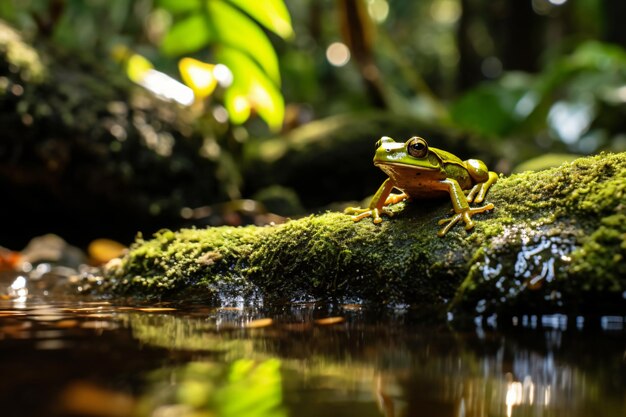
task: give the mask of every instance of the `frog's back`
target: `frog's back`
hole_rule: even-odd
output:
[[[434,151],[435,153],[443,163],[454,163],[458,164],[463,165],[463,160],[460,159],[460,158],[453,154],[444,150],[438,148],[430,147],[431,151]]]

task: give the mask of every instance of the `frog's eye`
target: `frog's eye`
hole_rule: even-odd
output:
[[[428,145],[426,141],[422,138],[418,137],[412,137],[407,143],[407,151],[410,156],[417,158],[423,158],[428,152]]]

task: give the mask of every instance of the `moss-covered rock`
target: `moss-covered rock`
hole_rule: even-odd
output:
[[[447,216],[451,203],[445,199],[440,201],[400,203],[396,207],[397,215],[376,226],[368,219],[355,223],[346,214],[334,212],[293,220],[281,225],[261,227],[220,227],[201,230],[162,231],[149,240],[138,239],[124,258],[106,268],[100,292],[164,299],[200,298],[221,303],[225,294],[240,300],[333,300],[428,308],[440,311],[491,313],[574,312],[625,311],[626,280],[626,154],[605,154],[580,159],[550,170],[523,173],[500,179],[491,189],[487,199],[496,205],[495,211],[476,216],[476,227],[468,233],[458,225],[443,238],[437,237],[437,220]]]
[[[497,207],[493,212],[476,216],[476,228],[468,233],[458,225],[443,238],[437,237],[437,220],[448,215],[450,201],[400,203],[396,208],[399,214],[377,226],[368,220],[355,223],[344,213],[331,212],[292,221],[276,226],[235,228],[223,227],[200,230],[162,231],[150,240],[139,239],[121,261],[106,268],[104,288],[116,294],[165,298],[201,297],[219,302],[222,295],[260,296],[265,300],[301,300],[320,299],[344,301],[356,300],[379,304],[408,306],[438,311],[514,314],[519,313],[626,311],[626,269],[626,154],[604,154],[577,160],[551,170],[523,173],[500,179],[491,189],[487,199]]]

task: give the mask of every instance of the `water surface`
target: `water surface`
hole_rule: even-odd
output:
[[[23,296],[0,299],[0,403],[2,416],[202,417],[217,416],[436,416],[440,417],[555,416],[626,416],[626,336],[623,317],[605,319],[613,324],[593,333],[574,327],[564,331],[559,320],[541,328],[541,318],[520,318],[518,326],[503,332],[479,327],[454,332],[446,325],[428,325],[410,320],[402,311],[368,312],[356,304],[332,307],[310,304],[292,305],[273,312],[234,307],[213,308],[197,305],[138,305],[121,301],[110,302]]]

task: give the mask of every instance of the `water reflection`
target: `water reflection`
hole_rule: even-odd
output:
[[[325,309],[310,303],[272,313],[253,309],[176,305],[142,306],[72,300],[50,303],[29,299],[18,305],[12,300],[0,300],[0,400],[3,405],[2,416],[116,416],[120,417],[207,416],[432,416],[449,417],[626,415],[626,336],[623,330],[590,334],[557,326],[544,330],[520,327],[509,335],[483,328],[480,334],[410,324],[403,317],[371,315],[355,307]]]

